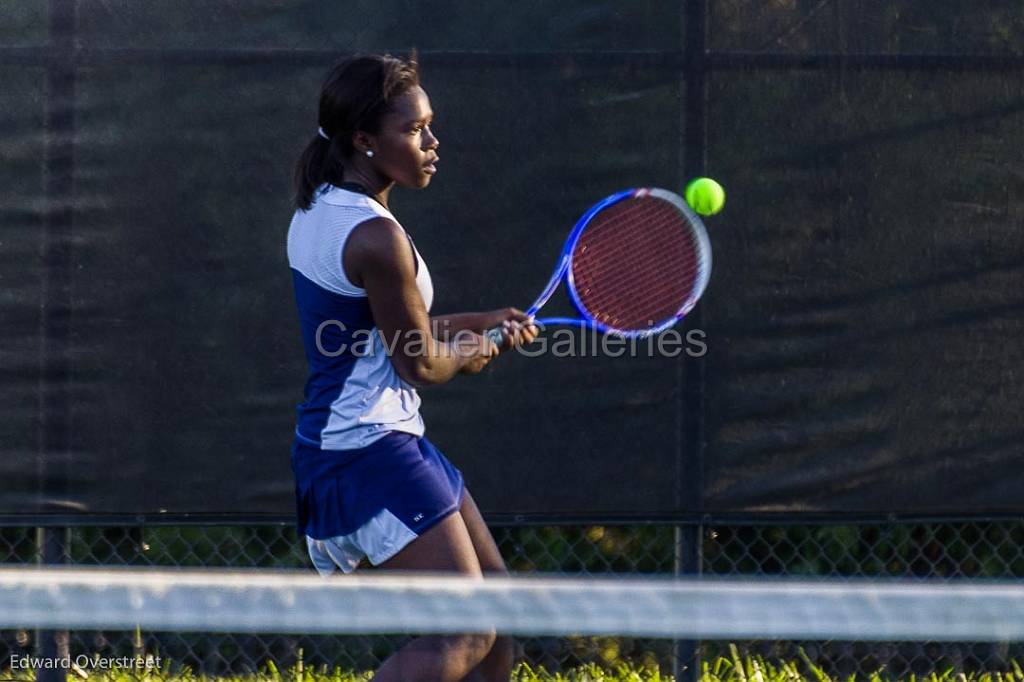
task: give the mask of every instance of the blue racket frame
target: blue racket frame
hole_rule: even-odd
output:
[[[596,203],[579,219],[568,236],[557,265],[547,285],[526,313],[532,317],[546,304],[563,279],[579,318],[557,317],[538,318],[535,322],[542,327],[553,325],[578,325],[593,328],[603,333],[627,337],[645,337],[665,330],[677,324],[696,304],[706,287],[711,271],[711,248],[705,227],[696,214],[680,196],[666,190],[654,188],[632,188],[615,193]],[[642,330],[623,330],[604,324],[589,315],[578,294],[571,269],[572,253],[579,239],[597,213],[623,200],[652,195],[672,203],[686,216],[694,236],[698,241],[701,260],[698,266],[698,282],[693,292],[676,313],[668,318]]]

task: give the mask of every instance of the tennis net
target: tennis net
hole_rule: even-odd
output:
[[[679,655],[704,653],[709,658],[726,642],[771,642],[771,648],[742,648],[780,657],[798,656],[812,666],[803,645],[782,646],[778,643],[818,643],[808,650],[826,657],[825,642],[858,642],[861,655],[879,643],[998,643],[1009,667],[1024,637],[1024,583],[976,581],[774,580],[523,577],[471,579],[450,576],[365,574],[324,579],[303,571],[153,570],[55,567],[51,568],[0,568],[0,632],[15,633],[0,671],[30,652],[29,633],[64,630],[82,634],[70,655],[91,656],[90,643],[111,643],[110,633],[133,633],[133,650],[164,651],[173,665],[176,649],[200,636],[233,635],[228,648],[249,648],[243,667],[288,666],[301,648],[317,650],[317,662],[325,667],[346,666],[346,660],[331,660],[332,650],[351,659],[354,646],[374,649],[366,668],[400,643],[402,636],[490,631],[520,638],[519,655],[527,658],[547,641],[596,642],[594,658],[609,662],[609,648],[616,656],[642,658],[646,665],[673,669]],[[316,644],[316,637],[362,638],[362,644]],[[203,659],[181,655],[179,664],[203,668]],[[371,640],[377,635],[393,636],[389,644]],[[948,659],[948,649],[942,649],[933,663]],[[588,663],[581,654],[573,663]]]

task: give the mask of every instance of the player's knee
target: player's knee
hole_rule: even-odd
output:
[[[470,658],[475,666],[486,657],[494,645],[497,638],[495,631],[492,630],[484,633],[479,633],[467,636],[469,640],[467,644]]]
[[[460,659],[467,670],[476,666],[488,655],[495,643],[498,635],[492,630],[487,632],[450,636],[447,643],[450,655]]]

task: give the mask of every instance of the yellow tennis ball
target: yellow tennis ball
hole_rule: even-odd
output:
[[[725,192],[721,185],[713,179],[705,177],[695,179],[688,184],[685,191],[685,198],[688,204],[700,215],[707,216],[716,214],[723,208],[725,200]]]

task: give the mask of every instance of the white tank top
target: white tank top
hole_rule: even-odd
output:
[[[415,389],[398,376],[373,320],[365,290],[353,285],[344,272],[342,256],[345,243],[355,226],[373,218],[385,217],[399,223],[389,211],[367,195],[325,184],[318,189],[309,211],[296,210],[289,229],[287,247],[309,371],[303,402],[298,406],[297,439],[325,450],[347,450],[365,447],[393,430],[421,436],[426,428],[419,412],[420,399]],[[415,247],[411,246],[417,262],[416,283],[428,311],[432,305],[433,289],[427,266]]]

